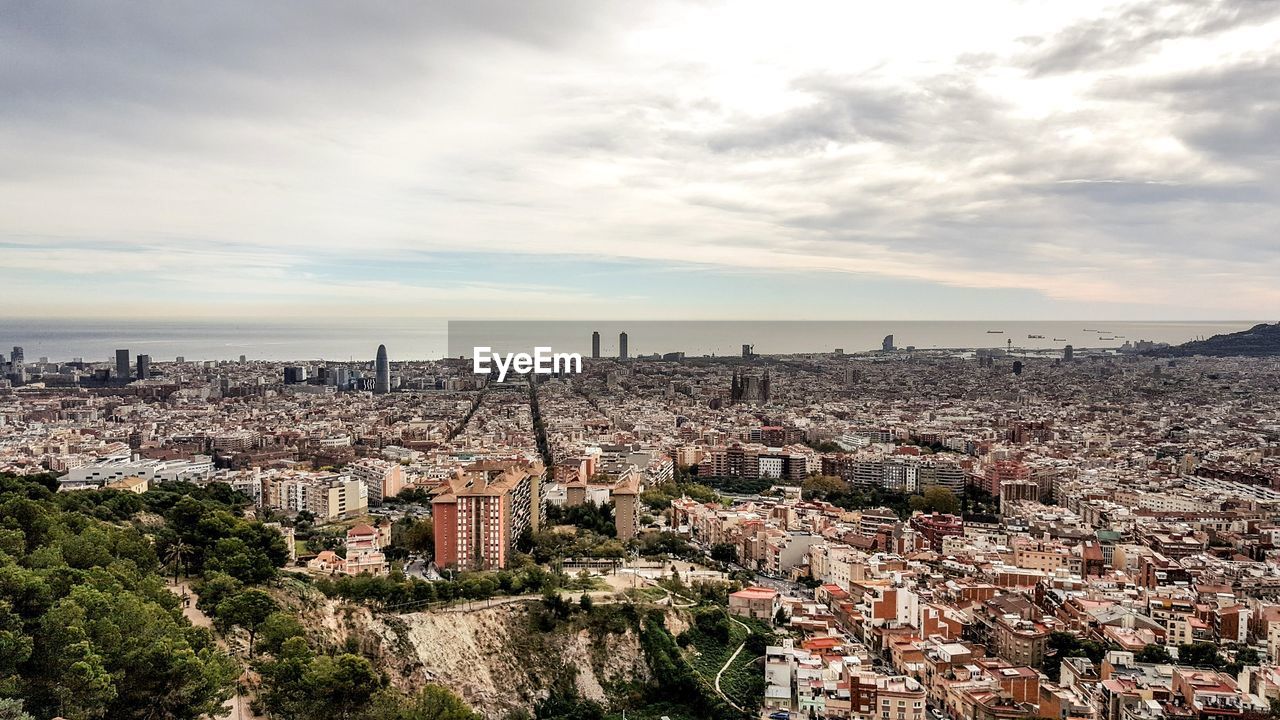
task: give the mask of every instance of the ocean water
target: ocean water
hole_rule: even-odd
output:
[[[627,332],[630,356],[681,351],[689,355],[740,355],[743,343],[759,354],[829,352],[839,347],[849,353],[879,349],[885,335],[893,334],[897,348],[1005,348],[1051,351],[1069,344],[1077,348],[1118,348],[1127,341],[1148,340],[1173,344],[1253,327],[1256,321],[1180,322],[1042,321],[589,321],[493,321],[387,320],[316,322],[113,321],[99,322],[61,320],[35,322],[0,319],[0,350],[7,358],[12,345],[22,346],[29,362],[44,356],[59,362],[79,357],[87,361],[114,361],[114,349],[125,348],[161,363],[182,356],[189,360],[230,360],[242,355],[259,360],[372,360],[379,344],[386,344],[392,360],[434,359],[446,356],[470,356],[473,346],[486,345],[500,352],[530,351],[536,345],[589,356],[593,330],[601,333],[601,356],[617,356],[620,332]]]

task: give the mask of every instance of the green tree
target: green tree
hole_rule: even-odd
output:
[[[802,495],[808,499],[830,500],[835,497],[848,494],[850,489],[848,482],[839,477],[831,476],[815,475],[804,480],[802,484]]]
[[[711,546],[709,552],[711,558],[719,562],[736,563],[738,556],[737,547],[730,543],[718,543]]]
[[[259,649],[275,655],[280,653],[285,642],[293,637],[305,637],[305,631],[298,619],[286,611],[278,611],[272,613],[263,621],[258,630],[259,640]]]
[[[166,563],[171,565],[173,569],[173,576],[175,585],[178,581],[179,575],[179,570],[184,560],[190,551],[190,546],[182,540],[178,539],[167,547],[164,554],[164,559]]]
[[[434,526],[432,518],[423,518],[416,520],[409,519],[404,522],[406,526],[401,536],[404,547],[412,552],[434,557]]]
[[[335,657],[323,656],[314,659],[302,676],[301,685],[307,697],[312,698],[310,717],[336,717],[342,720],[351,720],[364,710],[373,696],[381,687],[382,679],[366,658],[351,654],[342,654]]]
[[[256,636],[260,627],[279,607],[275,600],[263,590],[249,589],[231,596],[217,606],[216,621],[225,628],[236,626],[243,628],[249,634],[249,656],[253,655]]]
[[[25,712],[22,701],[14,698],[0,698],[0,720],[35,720],[34,716]]]
[[[1195,667],[1222,668],[1226,663],[1225,659],[1219,654],[1217,645],[1210,642],[1198,642],[1191,644],[1179,644],[1178,663]]]
[[[428,684],[416,695],[406,696],[389,688],[381,691],[373,698],[368,711],[364,715],[363,720],[481,720],[481,716],[473,711],[459,698],[449,690],[438,685]]]
[[[1155,664],[1170,664],[1174,662],[1173,658],[1164,646],[1156,644],[1148,644],[1134,656],[1137,662]]]
[[[928,486],[920,495],[912,495],[909,499],[909,508],[914,511],[954,514],[960,510],[960,504],[954,493],[950,489],[940,486]]]

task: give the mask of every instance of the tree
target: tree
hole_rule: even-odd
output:
[[[802,484],[802,494],[811,499],[830,499],[836,496],[848,494],[850,489],[849,483],[839,477],[833,476],[815,475],[804,480]]]
[[[8,698],[0,698],[0,720],[36,720],[33,716],[25,712],[22,701],[18,699]]]
[[[748,653],[750,657],[759,657],[765,654],[768,644],[768,638],[764,635],[753,631],[746,639],[744,643],[744,650]]]
[[[179,572],[179,568],[190,551],[190,545],[179,539],[168,546],[164,554],[164,558],[165,562],[172,565],[173,571],[174,583],[178,583]]]
[[[1253,647],[1246,646],[1238,650],[1235,655],[1235,662],[1242,666],[1251,665],[1258,665],[1261,661],[1261,656],[1257,649]]]
[[[305,637],[305,632],[299,621],[291,614],[285,611],[278,611],[270,614],[259,627],[260,648],[274,655],[279,655],[285,642],[294,637]]]
[[[399,541],[409,551],[423,554],[429,556],[434,556],[434,524],[430,517],[417,520],[408,519],[404,521],[405,526]]]
[[[381,687],[382,680],[368,659],[352,654],[343,654],[336,657],[322,656],[314,659],[302,676],[301,686],[307,697],[311,698],[312,712],[306,717],[318,717],[335,716],[343,720],[350,720],[367,705],[372,697]]]
[[[1179,644],[1178,660],[1180,664],[1198,667],[1220,668],[1226,664],[1225,659],[1219,654],[1217,645],[1210,642],[1198,642],[1191,644]]]
[[[481,716],[473,711],[459,698],[446,688],[436,685],[428,684],[418,694],[407,697],[396,691],[388,689],[380,692],[375,696],[364,718],[368,720],[481,720]]]
[[[579,599],[579,604],[581,611],[590,613],[593,607],[593,601],[591,597],[588,593],[583,593]]]
[[[732,563],[736,563],[738,555],[737,547],[730,543],[718,543],[711,546],[709,551],[711,559],[721,562]]]
[[[1156,644],[1147,644],[1135,657],[1136,661],[1141,663],[1160,664],[1170,664],[1174,662],[1173,658],[1164,646]]]
[[[777,625],[782,626],[786,625],[789,619],[783,607],[779,607],[774,617],[774,623]]]
[[[232,596],[217,606],[216,619],[223,627],[239,626],[249,633],[249,655],[253,656],[255,639],[259,628],[279,607],[273,598],[262,590],[249,589]]]
[[[959,511],[960,507],[959,501],[950,489],[940,486],[930,486],[925,488],[922,494],[910,496],[909,507],[914,511],[954,514]]]
[[[1082,639],[1073,633],[1061,631],[1055,631],[1050,634],[1047,643],[1047,648],[1051,651],[1044,663],[1042,668],[1046,675],[1055,681],[1060,677],[1061,667],[1061,659],[1069,657],[1084,657],[1095,663],[1100,662],[1106,651],[1106,646],[1095,641]]]

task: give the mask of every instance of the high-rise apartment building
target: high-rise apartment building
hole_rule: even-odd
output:
[[[137,380],[147,380],[150,376],[150,356],[146,354],[139,354],[136,359],[137,373]]]
[[[597,330],[592,333],[592,353],[591,357],[594,359],[600,359],[600,334]]]
[[[511,558],[516,541],[526,529],[536,531],[541,524],[542,507],[541,484],[545,470],[541,464],[527,464],[516,461],[475,463],[460,475],[448,481],[433,501],[433,514],[437,565],[465,570],[504,568]]]
[[[619,359],[624,360],[628,359],[628,337],[626,331],[619,334]]]
[[[611,493],[614,502],[616,537],[624,542],[636,537],[640,523],[639,490],[637,479],[633,477],[613,488]]]
[[[120,378],[126,378],[130,377],[130,355],[128,349],[117,349],[115,352],[116,375]]]

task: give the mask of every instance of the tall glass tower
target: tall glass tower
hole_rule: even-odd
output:
[[[385,345],[379,345],[376,357],[376,374],[375,379],[374,392],[378,394],[390,393],[390,375],[388,357]]]

